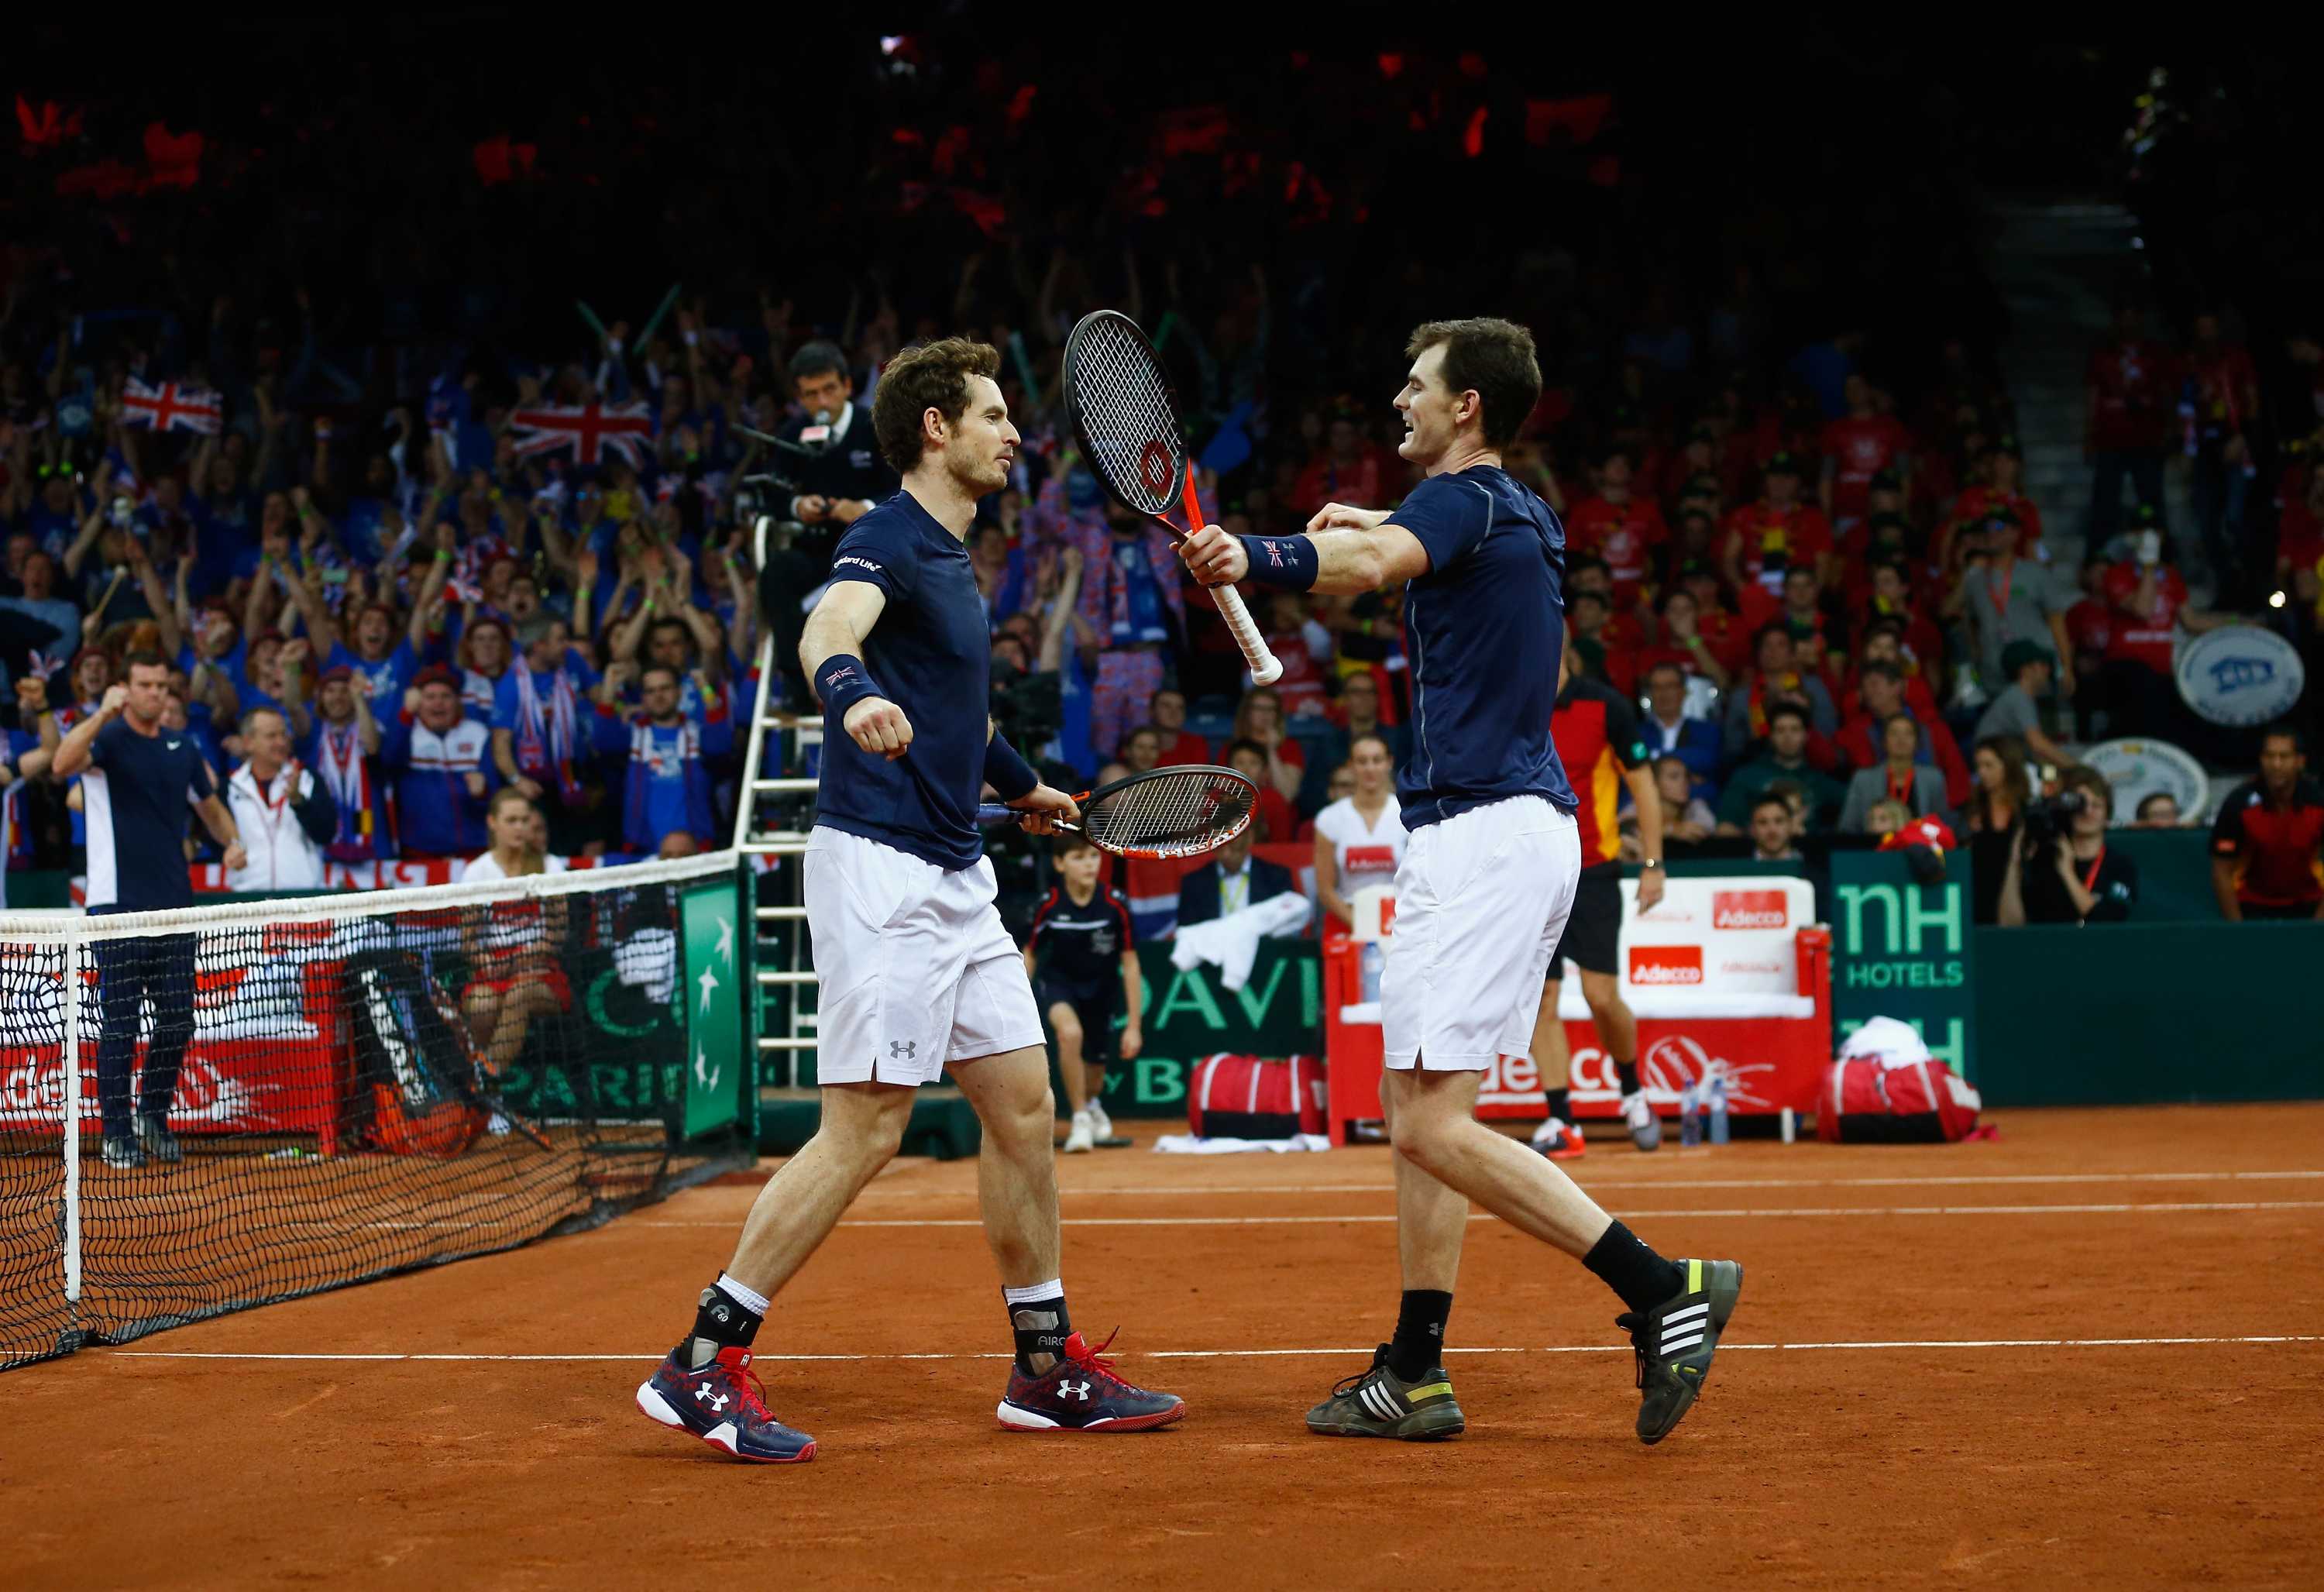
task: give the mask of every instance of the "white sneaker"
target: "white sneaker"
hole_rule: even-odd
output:
[[[513,1125],[503,1112],[493,1111],[489,1118],[485,1131],[492,1136],[503,1136],[512,1133]]]
[[[1095,1138],[1094,1126],[1089,1109],[1085,1108],[1074,1115],[1068,1135],[1063,1147],[1065,1154],[1087,1153],[1093,1150]]]
[[[1545,1144],[1558,1136],[1564,1129],[1564,1125],[1557,1118],[1551,1116],[1537,1125],[1531,1134],[1531,1146],[1537,1150]]]
[[[1091,1118],[1094,1142],[1102,1142],[1115,1137],[1114,1127],[1102,1105],[1093,1100],[1085,1108]]]
[[[1662,1135],[1661,1124],[1643,1089],[1624,1096],[1622,1102],[1622,1111],[1626,1125],[1636,1147],[1642,1152],[1651,1152],[1658,1147]]]

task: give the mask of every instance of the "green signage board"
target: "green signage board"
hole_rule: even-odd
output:
[[[1909,1022],[1920,1032],[1932,1054],[1968,1080],[1975,1077],[1973,949],[1969,854],[1964,849],[1947,855],[1947,878],[1927,887],[1914,880],[1903,857],[1897,853],[1836,851],[1831,856],[1833,930],[1832,1000],[1836,1037],[1843,1038],[1873,1017],[1886,1017]]]
[[[733,876],[717,876],[685,886],[680,912],[683,977],[678,992],[686,1010],[682,1132],[688,1138],[734,1124],[739,1119],[747,1074],[744,968],[741,942],[739,894]]]
[[[1145,980],[1144,1049],[1134,1062],[1110,1069],[1104,1103],[1112,1116],[1147,1117],[1183,1115],[1189,1072],[1204,1057],[1224,1051],[1280,1059],[1296,1054],[1323,1054],[1320,952],[1313,941],[1286,939],[1262,942],[1250,978],[1240,989],[1226,989],[1215,966],[1203,964],[1183,971],[1172,965],[1168,941],[1139,947]]]

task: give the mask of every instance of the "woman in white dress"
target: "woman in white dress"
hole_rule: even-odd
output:
[[[1314,860],[1318,900],[1330,918],[1344,930],[1351,925],[1351,899],[1359,890],[1373,885],[1392,884],[1407,841],[1393,785],[1393,763],[1388,742],[1379,735],[1362,734],[1351,742],[1348,761],[1355,780],[1354,793],[1325,807],[1315,818]]]
[[[463,941],[472,969],[460,1002],[474,1041],[483,1051],[485,1072],[497,1079],[521,1051],[532,1018],[572,1008],[572,993],[559,957],[566,934],[567,908],[563,897],[497,901],[463,912]],[[493,848],[465,865],[461,882],[511,879],[530,875],[566,871],[566,859],[544,854],[545,829],[538,809],[520,790],[506,786],[494,794],[486,818]]]

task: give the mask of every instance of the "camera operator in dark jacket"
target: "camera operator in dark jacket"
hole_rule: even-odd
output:
[[[803,603],[827,579],[835,546],[856,519],[899,489],[899,479],[879,454],[868,406],[854,400],[853,378],[839,347],[818,340],[801,346],[788,367],[801,413],[786,421],[776,434],[781,441],[768,464],[785,483],[764,501],[763,511],[798,527],[786,545],[770,547],[761,575],[761,607],[792,707],[812,706],[795,659],[804,620]]]
[[[2085,766],[2066,770],[2059,796],[2029,804],[2024,817],[2020,842],[2011,852],[2001,888],[1997,922],[2004,926],[2055,924],[2120,923],[2126,920],[2137,896],[2137,872],[2130,860],[2104,843],[2111,809],[2111,789],[2102,775]]]

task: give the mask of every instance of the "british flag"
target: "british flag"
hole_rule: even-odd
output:
[[[643,401],[609,407],[594,400],[582,406],[537,406],[512,410],[508,423],[520,433],[516,452],[526,457],[571,447],[578,465],[588,467],[600,463],[606,449],[617,452],[633,466],[642,466],[653,424],[649,405]]]
[[[219,434],[223,422],[223,401],[214,390],[186,387],[173,381],[151,385],[133,376],[126,381],[121,401],[126,425],[149,427],[158,431],[186,430],[208,435]]]

